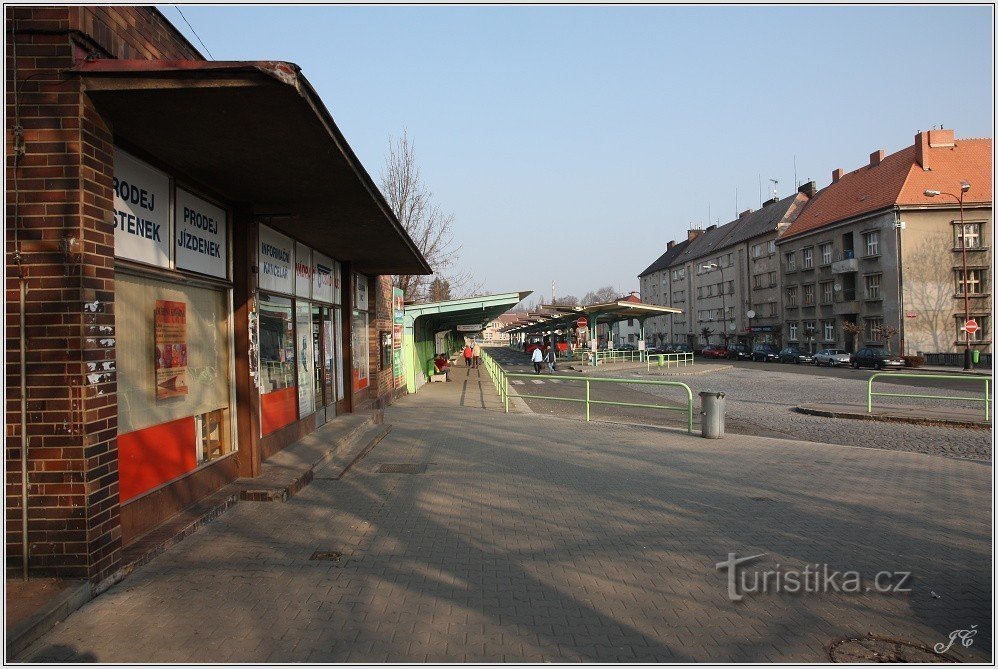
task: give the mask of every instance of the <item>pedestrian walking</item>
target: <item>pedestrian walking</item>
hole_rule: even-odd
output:
[[[540,374],[543,361],[543,355],[540,345],[539,347],[534,348],[531,359],[533,363],[535,371],[535,374]]]
[[[552,373],[556,371],[556,362],[557,358],[556,353],[556,347],[553,345],[549,347],[549,348],[545,356],[545,360],[547,364],[548,370]]]
[[[467,343],[463,351],[463,355],[466,363],[466,367],[471,367],[472,363],[473,351],[472,347],[469,345]]]
[[[481,362],[481,347],[478,341],[475,341],[473,345],[473,367],[478,368]]]

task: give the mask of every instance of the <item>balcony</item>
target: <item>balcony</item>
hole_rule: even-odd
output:
[[[859,268],[859,262],[854,256],[837,260],[831,264],[831,270],[832,274],[840,274],[852,272],[857,272]]]
[[[860,302],[857,298],[855,289],[845,289],[837,297],[836,301],[833,306],[833,312],[836,316],[841,315],[856,314],[860,313]]]

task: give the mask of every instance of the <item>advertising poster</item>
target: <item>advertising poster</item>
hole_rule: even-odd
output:
[[[297,389],[298,397],[299,419],[315,412],[315,371],[312,367],[314,363],[314,339],[312,335],[312,318],[310,304],[300,301],[296,303],[295,317],[296,325],[295,332],[298,339],[296,350],[299,368],[298,373],[298,384]]]
[[[188,358],[186,331],[186,303],[173,301],[157,300],[154,319],[156,392],[157,400],[188,394],[188,376],[187,372]]]
[[[351,334],[351,349],[353,364],[353,388],[354,392],[367,388],[369,381],[369,346],[368,313],[354,311],[353,316],[353,326]]]
[[[392,342],[393,352],[392,357],[393,373],[396,388],[401,388],[404,383],[404,372],[402,364],[402,344],[404,320],[404,304],[403,291],[398,288],[393,288],[392,304],[393,306],[393,319]]]

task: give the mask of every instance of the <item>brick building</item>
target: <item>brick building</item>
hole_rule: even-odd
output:
[[[148,7],[35,7],[7,8],[7,198],[6,497],[8,570],[21,571],[26,528],[30,574],[106,579],[118,568],[122,546],[237,477],[255,477],[265,459],[342,413],[379,409],[399,392],[392,368],[392,274],[430,273],[428,265],[399,223],[298,66],[282,62],[208,62],[156,9]]]

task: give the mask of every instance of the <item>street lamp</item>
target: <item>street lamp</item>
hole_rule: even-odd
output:
[[[960,219],[962,260],[963,270],[963,289],[965,313],[964,329],[965,333],[965,340],[964,371],[973,369],[970,339],[970,333],[966,331],[966,325],[970,320],[966,240],[966,230],[964,220],[964,194],[970,190],[971,184],[966,181],[961,181],[961,190],[959,195],[932,189],[924,189],[924,195],[928,197],[943,195],[953,198],[959,203]]]
[[[726,346],[728,337],[727,330],[725,296],[725,288],[723,274],[723,267],[716,262],[705,263],[700,266],[702,270],[708,271],[719,270],[721,279],[720,286],[720,291],[722,303],[721,318],[722,336],[722,340]]]

